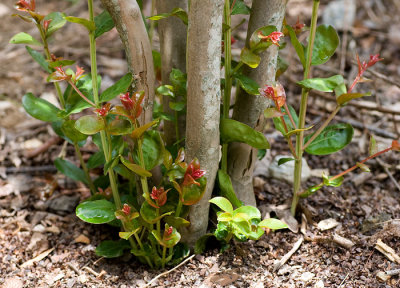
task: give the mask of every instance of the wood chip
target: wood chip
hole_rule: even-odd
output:
[[[391,261],[400,264],[400,256],[396,254],[396,252],[390,247],[384,243],[383,243],[381,239],[378,239],[375,245],[375,249],[376,249],[383,254]]]
[[[36,262],[38,262],[42,260],[50,254],[55,248],[53,247],[43,252],[34,258],[23,263],[20,267],[23,268],[30,266]]]
[[[90,244],[90,239],[86,236],[82,234],[81,234],[73,240],[78,243]]]
[[[380,281],[385,282],[391,278],[391,276],[386,274],[384,271],[379,271],[376,276],[376,278]]]
[[[332,229],[339,225],[341,223],[337,222],[334,218],[327,218],[329,219],[325,219],[319,222],[317,226],[319,230],[323,231]]]
[[[274,267],[273,271],[275,272],[276,271],[289,260],[294,253],[299,249],[305,237],[301,236],[294,245],[292,249],[285,255],[279,260],[275,263],[274,262]]]

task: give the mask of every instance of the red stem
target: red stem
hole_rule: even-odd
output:
[[[68,81],[68,82],[81,97],[87,102],[94,107],[96,107],[96,105],[85,96],[76,86],[72,81]]]

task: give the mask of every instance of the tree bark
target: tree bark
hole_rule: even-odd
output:
[[[140,8],[136,0],[100,0],[112,17],[125,49],[129,70],[135,78],[135,91],[144,91],[146,95],[143,106],[143,112],[139,120],[141,124],[152,121],[153,104],[155,91],[155,79],[153,63],[152,50],[146,29],[142,17]]]
[[[163,84],[170,84],[169,76],[173,68],[179,69],[184,73],[186,73],[186,53],[187,31],[187,27],[178,17],[167,17],[169,18],[159,20],[158,30],[160,41],[161,65],[161,78]],[[181,8],[187,11],[187,0],[157,0],[156,4],[157,14],[165,13],[169,13],[175,8]],[[175,128],[175,123],[170,121],[164,121],[164,132],[166,144],[170,145],[174,144],[177,140]],[[183,114],[178,120],[178,129],[180,137],[185,137],[186,118]],[[163,112],[174,115],[174,111],[169,106],[170,97],[166,96],[163,96]],[[178,99],[179,102],[182,99]]]
[[[199,159],[202,169],[206,169],[207,185],[206,191],[200,202],[190,207],[189,218],[190,226],[182,230],[183,241],[193,247],[197,239],[206,233],[208,223],[209,203],[218,167],[220,150],[219,139],[220,100],[221,96],[220,85],[221,45],[223,11],[224,1],[206,0],[191,0],[189,16],[187,57],[188,87],[186,140],[186,157],[188,162],[195,157]]]
[[[253,189],[252,178],[255,163],[257,155],[257,150],[244,143],[230,143],[228,153],[228,171],[235,191],[239,199],[247,205],[255,206],[256,202]],[[233,113],[233,119],[242,122],[259,131],[261,131],[264,125],[263,111],[270,105],[270,101],[261,96],[248,95],[244,90],[239,88],[236,97]],[[246,44],[248,47],[250,37],[255,30],[266,25],[275,25],[280,30],[282,25],[287,1],[283,0],[254,0],[252,6],[248,29]],[[253,79],[261,86],[274,84],[275,80],[278,50],[276,46],[273,45],[261,54],[261,61],[258,67],[254,69],[247,67],[243,67],[243,74]]]

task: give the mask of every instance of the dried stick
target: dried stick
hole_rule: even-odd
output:
[[[300,247],[305,237],[301,236],[294,245],[292,249],[286,254],[280,260],[274,264],[274,268],[273,270],[274,272],[280,269],[280,267],[286,263],[291,257]]]

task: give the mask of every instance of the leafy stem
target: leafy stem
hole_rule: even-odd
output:
[[[77,155],[80,161],[81,166],[83,170],[88,181],[88,185],[93,196],[96,192],[96,189],[90,176],[89,171],[84,160],[83,159],[80,149],[79,145],[75,142],[74,143],[74,147]]]
[[[294,174],[293,197],[291,207],[291,212],[294,217],[299,199],[298,192],[301,186],[302,161],[304,132],[305,131],[301,130],[296,136],[296,154]],[[310,32],[309,41],[307,48],[307,52],[306,57],[307,60],[304,71],[304,79],[308,79],[310,75],[311,64],[312,60],[312,54],[316,32],[318,15],[319,0],[314,0],[313,3],[312,15]],[[305,121],[307,109],[307,104],[309,89],[302,88],[302,91],[300,108],[299,115],[299,129],[305,129]]]

